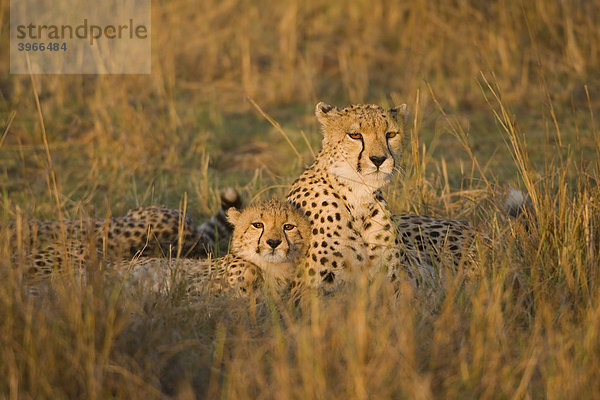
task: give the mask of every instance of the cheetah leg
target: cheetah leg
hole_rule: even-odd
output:
[[[399,241],[389,213],[385,204],[378,202],[369,209],[369,215],[363,219],[364,237],[365,241],[368,245],[367,251],[371,269],[370,273],[371,277],[379,271],[385,271],[390,279],[395,279],[401,271],[400,250],[398,246]]]

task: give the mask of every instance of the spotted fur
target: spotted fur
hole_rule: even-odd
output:
[[[448,273],[455,274],[461,265],[466,266],[467,276],[473,273],[474,239],[478,234],[467,221],[431,217],[422,215],[406,214],[393,215],[393,222],[397,229],[401,248],[406,257],[406,270],[416,286],[423,285],[433,287],[444,281],[445,277]]]

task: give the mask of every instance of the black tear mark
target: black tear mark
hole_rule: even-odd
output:
[[[357,172],[361,172],[360,160],[361,160],[364,149],[365,148],[364,143],[364,139],[361,135],[360,141],[361,139],[361,145],[362,147],[360,152],[358,156],[357,165]]]

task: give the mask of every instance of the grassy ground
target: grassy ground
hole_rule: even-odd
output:
[[[21,76],[8,75],[8,2],[0,3],[0,219],[119,214],[136,205],[163,204],[177,207],[185,194],[192,214],[199,220],[217,210],[219,188],[233,184],[248,199],[279,198],[319,148],[320,137],[313,111],[318,99],[339,105],[355,102],[409,103],[413,118],[404,174],[386,189],[392,209],[468,219],[493,239],[494,245],[479,252],[480,279],[464,285],[449,281],[445,292],[427,297],[406,288],[396,303],[386,283],[359,283],[334,298],[314,300],[302,313],[272,298],[258,304],[206,301],[191,303],[176,292],[160,297],[120,291],[119,284],[99,274],[83,289],[68,279],[55,279],[55,295],[32,301],[22,295],[18,276],[23,266],[10,261],[16,244],[0,240],[0,396],[4,398],[278,398],[595,398],[600,393],[599,202],[600,143],[597,118],[600,107],[600,8],[595,2],[534,0],[526,2],[431,1],[281,2],[175,0],[153,4],[153,73],[148,76]],[[499,192],[510,185],[531,193],[535,212],[528,229],[509,223],[498,209]],[[280,124],[285,136],[264,118],[259,108]]]

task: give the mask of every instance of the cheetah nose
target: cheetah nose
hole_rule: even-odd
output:
[[[387,158],[386,156],[369,156],[370,159],[376,167],[380,167]]]
[[[267,242],[268,245],[274,249],[277,248],[282,241],[278,239],[268,239]]]

